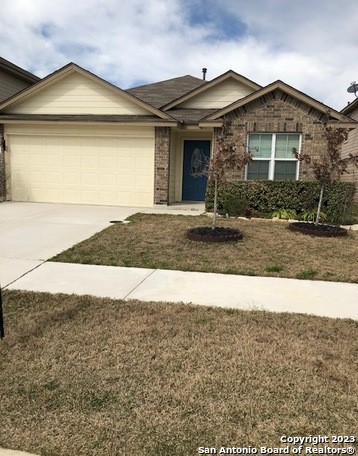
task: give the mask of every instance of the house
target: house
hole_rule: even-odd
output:
[[[10,62],[5,59],[0,57],[0,102],[1,102],[16,93],[32,85],[40,80],[40,78],[25,70]]]
[[[0,103],[0,122],[2,138],[2,182],[2,196],[15,201],[53,202],[113,205],[148,206],[183,201],[201,201],[205,199],[206,177],[201,174],[203,165],[215,152],[224,119],[231,121],[231,127],[244,133],[249,148],[256,151],[253,162],[240,177],[250,179],[311,179],[310,170],[292,156],[292,147],[316,156],[325,146],[322,121],[354,129],[356,122],[345,115],[332,109],[327,120],[327,106],[281,81],[277,81],[264,87],[231,70],[210,81],[188,75],[126,90],[121,89],[71,62],[23,91]]]
[[[342,146],[342,158],[345,158],[349,156],[349,154],[358,155],[358,129],[354,129],[349,132],[347,139]],[[358,169],[351,163],[348,168],[349,174],[344,174],[341,178],[342,181],[355,181],[356,189],[354,198],[354,202],[358,205]],[[356,121],[358,121],[358,97],[353,102],[349,103],[346,107],[341,110],[341,113],[347,116]]]
[[[39,81],[40,78],[5,59],[0,56],[0,103],[16,93],[23,90]],[[5,182],[4,157],[0,151],[0,203],[5,198],[6,188]],[[0,136],[3,132],[3,127],[0,123]]]

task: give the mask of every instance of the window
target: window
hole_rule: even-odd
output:
[[[283,180],[296,180],[298,177],[298,162],[292,153],[292,149],[296,148],[299,153],[300,147],[301,139],[299,134],[286,134],[282,133],[270,134],[262,133],[264,134],[250,134],[248,140],[248,147],[254,160],[247,166],[246,175],[247,180],[260,179]]]

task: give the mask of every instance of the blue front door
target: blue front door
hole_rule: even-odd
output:
[[[182,189],[182,200],[187,201],[204,201],[205,197],[207,181],[207,176],[203,173],[208,165],[210,158],[210,141],[206,140],[185,140],[184,143],[183,178]]]

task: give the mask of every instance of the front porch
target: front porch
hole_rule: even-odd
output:
[[[155,175],[155,204],[164,204],[172,206],[179,202],[182,210],[184,202],[190,211],[196,206],[203,208],[204,204],[207,180],[206,175],[202,172],[212,155],[213,133],[213,129],[173,129],[166,128],[159,138],[156,131],[156,152]],[[165,132],[165,138],[162,137]]]

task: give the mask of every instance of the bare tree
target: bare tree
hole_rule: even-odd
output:
[[[327,147],[324,153],[316,159],[307,154],[298,153],[297,149],[294,148],[292,151],[296,158],[300,161],[307,163],[313,170],[314,175],[317,181],[321,184],[319,200],[315,222],[316,226],[319,222],[321,209],[324,191],[325,187],[335,182],[339,179],[339,176],[349,172],[347,169],[349,164],[352,163],[356,166],[358,166],[358,155],[349,154],[349,156],[345,158],[341,158],[341,148],[342,144],[346,139],[349,130],[345,128],[329,126],[325,122],[324,127],[324,133],[327,140]],[[326,116],[329,117],[329,111]]]
[[[214,183],[214,203],[212,225],[212,229],[216,229],[218,192],[219,188],[225,186],[231,174],[235,171],[239,171],[252,161],[252,157],[245,144],[245,135],[234,130],[231,130],[231,125],[229,121],[225,121],[222,130],[221,134],[218,138],[218,145],[213,157],[207,169],[206,173],[210,181]]]

